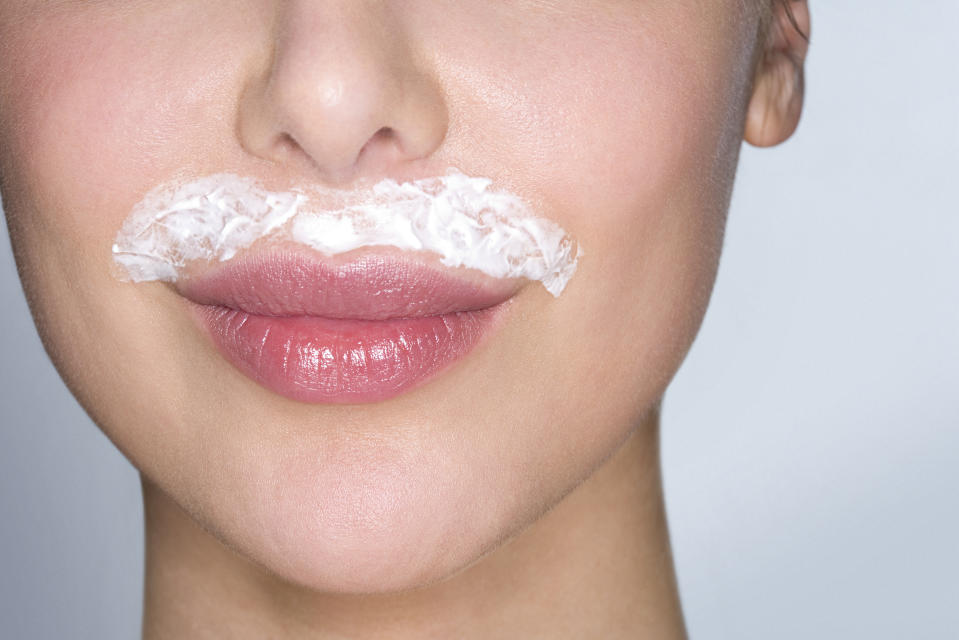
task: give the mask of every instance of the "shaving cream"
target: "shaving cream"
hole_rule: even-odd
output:
[[[540,281],[555,297],[561,293],[575,271],[581,250],[557,223],[533,216],[528,206],[516,195],[491,188],[491,179],[468,176],[452,168],[446,175],[401,183],[386,178],[363,193],[329,189],[267,191],[252,178],[228,174],[209,175],[189,182],[160,185],[136,205],[118,233],[112,251],[122,279],[134,282],[153,281],[175,282],[187,266],[197,262],[225,261],[261,240],[299,243],[330,256],[369,246],[389,246],[407,250],[438,253],[444,266],[474,268],[496,278],[519,277]],[[312,202],[336,203],[336,208],[313,207]]]

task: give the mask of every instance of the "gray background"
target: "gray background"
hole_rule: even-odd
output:
[[[959,631],[959,393],[959,77],[958,4],[955,0],[834,0],[813,2],[814,37],[808,67],[808,102],[799,132],[788,144],[772,150],[744,150],[717,287],[699,338],[668,393],[664,411],[664,471],[680,584],[693,638],[756,639],[863,638],[882,639],[958,637]],[[0,299],[3,303],[0,337],[0,598],[0,635],[4,638],[134,638],[140,629],[142,568],[142,512],[136,473],[77,407],[43,354],[20,290],[7,241],[0,242]]]

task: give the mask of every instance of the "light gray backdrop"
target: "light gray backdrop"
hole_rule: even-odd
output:
[[[959,4],[954,0],[813,0],[813,42],[808,67],[808,102],[797,137],[776,150],[744,150],[717,287],[700,336],[667,396],[664,412],[664,473],[681,589],[692,638],[741,640],[950,638],[959,633],[959,131]],[[135,638],[141,610],[142,517],[136,473],[76,406],[42,351],[21,293],[6,240],[0,243],[0,354],[0,638]]]

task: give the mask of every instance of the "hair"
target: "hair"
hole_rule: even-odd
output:
[[[799,26],[793,13],[791,5],[792,0],[758,0],[760,15],[760,31],[766,38],[770,37],[771,29],[779,28],[778,24],[773,24],[775,9],[776,4],[781,5],[791,26],[802,38],[808,42],[809,37]]]
[[[749,4],[751,9],[758,12],[757,36],[758,40],[753,59],[753,72],[762,68],[765,62],[772,53],[771,49],[772,43],[784,36],[784,29],[793,29],[808,45],[809,37],[800,26],[792,10],[792,2],[798,0],[744,0]],[[787,53],[793,60],[794,68],[801,70],[802,66],[802,61],[796,58],[795,52]],[[788,27],[777,15],[777,10],[781,10]],[[798,77],[799,81],[803,82],[801,72]]]

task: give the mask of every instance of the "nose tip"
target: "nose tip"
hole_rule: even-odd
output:
[[[241,142],[250,153],[276,162],[308,164],[325,182],[343,183],[361,176],[386,175],[396,166],[430,156],[445,139],[448,123],[447,109],[440,88],[428,70],[419,66],[406,46],[402,27],[385,10],[370,3],[335,12],[325,3],[293,1],[279,19],[272,61],[267,72],[249,83],[242,100],[239,127]]]

